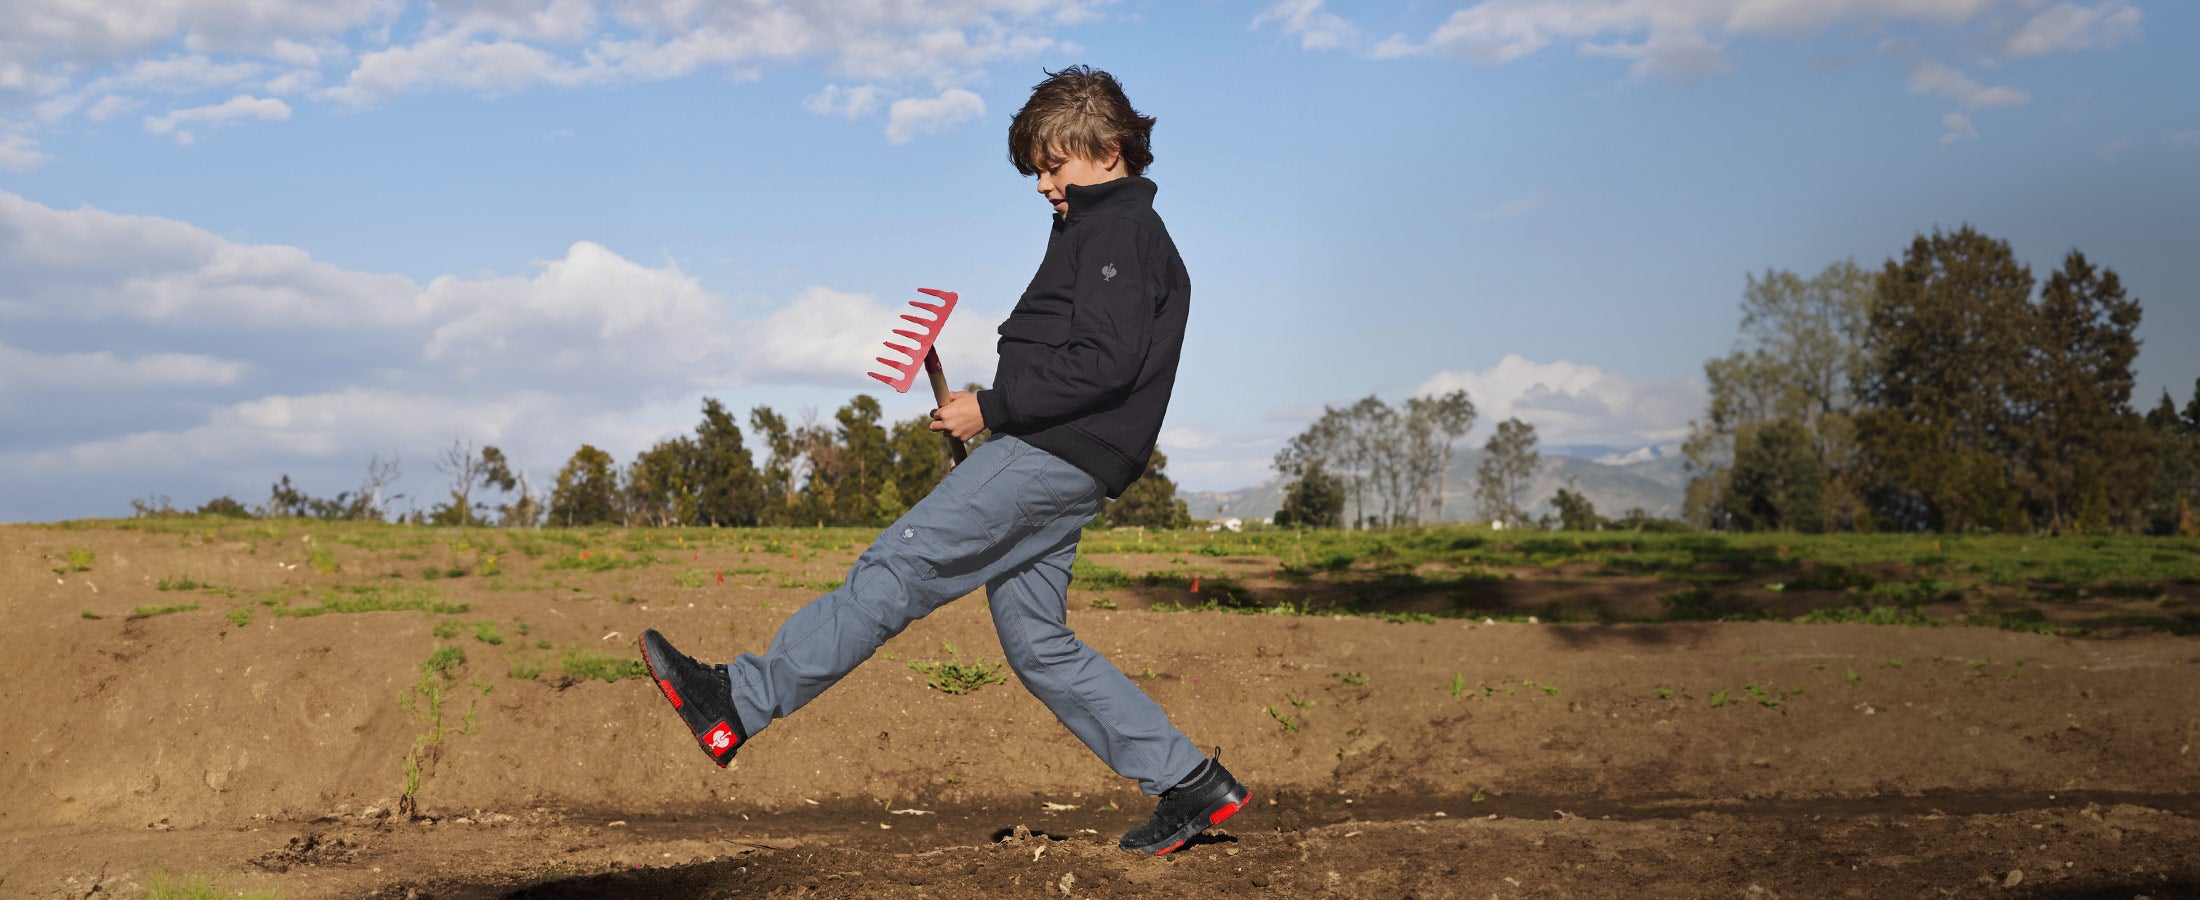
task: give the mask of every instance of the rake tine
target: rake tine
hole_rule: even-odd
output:
[[[922,301],[910,301],[909,305],[932,312],[936,314],[942,313],[948,308],[942,305],[929,303]]]
[[[895,329],[892,333],[911,340],[921,342],[925,339],[926,335],[900,329]]]
[[[913,315],[905,314],[901,316],[901,318],[926,329],[927,333],[935,333],[938,323],[937,318],[928,320],[919,318]]]
[[[917,358],[922,354],[915,348],[901,345],[890,342],[883,344],[890,349],[901,352],[913,359]]]

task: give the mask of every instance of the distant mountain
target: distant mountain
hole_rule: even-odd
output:
[[[1655,447],[1630,451],[1597,447],[1610,462],[1545,451],[1530,482],[1528,506],[1532,516],[1553,511],[1549,503],[1559,489],[1570,486],[1588,499],[1602,516],[1615,517],[1637,507],[1656,517],[1679,517],[1689,476],[1677,453]],[[1194,519],[1238,518],[1270,519],[1283,502],[1285,483],[1274,478],[1258,485],[1227,492],[1179,492]],[[1476,518],[1473,497],[1475,473],[1485,455],[1481,449],[1455,451],[1444,496],[1444,520],[1456,522]],[[1378,505],[1370,496],[1369,506]]]

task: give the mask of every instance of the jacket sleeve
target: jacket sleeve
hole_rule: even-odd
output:
[[[1144,363],[1154,319],[1153,274],[1161,263],[1140,227],[1130,220],[1116,219],[1103,223],[1074,251],[1071,325],[1066,343],[1034,365],[1005,374],[993,389],[976,394],[988,428],[1028,426],[1047,421],[1073,418],[1116,402],[1129,393]]]

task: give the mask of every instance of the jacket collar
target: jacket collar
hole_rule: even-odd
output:
[[[1072,185],[1063,190],[1069,204],[1069,213],[1055,216],[1058,224],[1065,226],[1097,210],[1124,203],[1137,203],[1150,206],[1158,190],[1156,183],[1142,176],[1128,176],[1094,185]]]

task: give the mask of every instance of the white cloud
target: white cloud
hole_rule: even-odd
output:
[[[2135,145],[2133,139],[2128,137],[2121,137],[2105,143],[2095,148],[2094,152],[2097,157],[2105,161],[2114,161],[2128,151]]]
[[[584,240],[518,274],[438,277],[423,285],[403,276],[344,270],[295,247],[240,244],[185,222],[85,208],[60,211],[0,190],[0,334],[130,334],[131,352],[63,347],[17,338],[0,349],[0,406],[40,423],[0,447],[0,470],[38,473],[42,485],[69,484],[113,509],[118,491],[202,490],[208,484],[263,485],[277,473],[314,471],[330,493],[371,453],[397,451],[418,461],[455,437],[495,443],[537,466],[554,466],[584,440],[624,458],[662,435],[667,402],[683,407],[674,419],[692,423],[689,397],[769,384],[774,395],[805,386],[845,394],[883,389],[866,377],[914,295],[883,299],[815,286],[770,311],[744,318],[672,262],[646,265]],[[991,381],[998,317],[964,305],[955,312],[938,346],[954,382]],[[108,408],[137,402],[159,387],[157,415],[108,414]],[[81,508],[66,490],[41,488],[49,508]],[[0,516],[28,501],[0,495]]]
[[[36,167],[48,158],[45,154],[39,151],[35,140],[23,134],[0,134],[0,168],[22,171]]]
[[[1566,361],[1539,363],[1511,354],[1486,370],[1438,372],[1413,392],[1418,397],[1464,388],[1478,409],[1476,434],[1486,433],[1498,422],[1515,416],[1535,426],[1540,440],[1547,444],[1603,444],[1627,446],[1668,443],[1685,437],[1690,419],[1701,416],[1707,396],[1701,383],[1693,381],[1640,383],[1590,365]]]
[[[879,102],[878,89],[875,85],[862,85],[851,87],[843,87],[837,84],[829,84],[803,101],[804,108],[814,114],[824,116],[839,116],[850,119],[860,118],[876,111]]]
[[[1961,140],[1977,138],[1978,132],[1968,116],[1960,112],[1948,112],[1941,118],[1944,132],[1939,141],[1943,144],[1952,144]]]
[[[469,32],[486,32],[509,38],[519,38],[557,42],[577,42],[589,37],[596,29],[598,19],[594,0],[435,0],[435,7],[458,30]]]
[[[138,105],[137,101],[115,94],[106,94],[92,104],[86,111],[86,117],[94,122],[103,121]]]
[[[194,138],[193,133],[178,126],[196,124],[219,125],[243,118],[255,118],[265,121],[280,121],[289,119],[292,111],[289,105],[278,99],[240,95],[222,103],[177,110],[161,116],[147,116],[144,120],[145,131],[157,134],[173,134],[181,143],[190,143]]]
[[[1298,35],[1302,50],[1317,51],[1350,47],[1358,41],[1357,29],[1351,22],[1324,9],[1324,0],[1280,0],[1256,15],[1249,27],[1257,29],[1271,23],[1277,24],[1286,34]]]
[[[105,351],[86,353],[41,353],[0,344],[0,397],[54,389],[76,391],[106,389],[140,389],[165,387],[224,386],[236,384],[246,368],[244,363],[195,354],[158,353],[127,359]]]
[[[984,111],[984,102],[977,94],[961,89],[948,89],[937,97],[924,99],[912,98],[895,101],[890,108],[886,135],[893,144],[906,143],[919,134],[937,132],[982,115]]]
[[[1631,75],[1683,82],[1725,72],[1731,67],[1722,45],[1743,38],[1804,39],[1839,27],[1867,33],[1892,25],[1906,24],[1957,31],[1972,47],[1993,46],[2012,58],[2118,45],[2137,37],[2142,14],[2125,0],[2106,0],[2092,5],[2042,0],[1475,0],[1460,6],[1421,39],[1398,33],[1378,43],[1370,54],[1379,60],[1415,55],[1447,55],[1493,66],[1507,64],[1557,46],[1571,46],[1583,54],[1632,59]],[[1289,21],[1290,14],[1321,9],[1317,0],[1292,0],[1270,7],[1257,21]],[[1980,106],[2008,104],[2003,88],[1970,91]],[[1882,39],[1883,46],[1914,44],[1912,37],[1897,35]]]
[[[908,300],[934,301],[923,294],[889,302],[868,295],[812,286],[762,321],[745,326],[738,374],[742,380],[755,383],[806,384],[835,384],[853,378],[872,385],[865,372],[893,373],[875,358],[902,358],[884,347],[884,342],[908,343],[892,333],[896,329],[917,330],[900,315],[930,315],[907,305]],[[935,345],[952,385],[991,380],[999,320],[958,304]],[[920,375],[914,391],[925,383]]]
[[[1183,450],[1202,450],[1212,448],[1217,444],[1215,439],[1186,426],[1176,425],[1164,429],[1160,434],[1157,441],[1158,445],[1171,452]]]
[[[1726,72],[1732,67],[1722,49],[1693,28],[1653,28],[1643,42],[1605,45],[1584,43],[1580,50],[1589,55],[1634,59],[1629,75],[1638,79],[1660,79],[1683,83]]]
[[[2173,145],[2182,146],[2200,146],[2200,130],[2189,129],[2180,131],[2170,136],[2169,140]]]
[[[1480,220],[1496,220],[1513,218],[1529,213],[1546,205],[1551,199],[1548,194],[1540,190],[1535,190],[1521,197],[1502,202],[1476,216]]]
[[[2022,105],[2030,100],[2027,93],[2013,88],[1984,86],[1947,64],[1931,60],[1922,60],[1912,66],[1908,81],[1910,92],[1920,94],[1936,94],[1953,99],[1969,109]]]
[[[2018,58],[2088,49],[2096,46],[2112,48],[2137,38],[2143,13],[2122,0],[2106,0],[2094,5],[2066,2],[2057,3],[2029,19],[2002,43],[2003,53]]]

